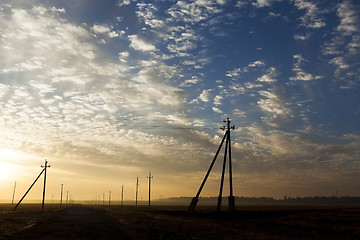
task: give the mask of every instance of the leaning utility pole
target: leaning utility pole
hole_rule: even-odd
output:
[[[151,180],[153,177],[152,175],[151,177],[151,172],[149,172],[149,176],[146,178],[149,178],[149,204],[148,202],[150,208],[150,203],[151,199],[150,201],[151,197]]]
[[[192,211],[195,208],[198,201],[198,198],[201,192],[210,173],[219,153],[225,140],[226,140],[224,158],[222,170],[222,175],[220,185],[220,189],[218,198],[217,211],[220,211],[221,207],[222,197],[223,186],[227,156],[227,150],[229,153],[229,181],[230,189],[229,204],[229,208],[231,211],[235,210],[235,199],[233,195],[232,176],[231,152],[231,150],[230,130],[235,129],[235,125],[230,127],[230,122],[229,118],[226,118],[228,119],[223,121],[228,124],[225,128],[225,126],[221,127],[222,130],[226,130],[219,147],[214,157],[202,183],[196,195],[192,200],[188,209],[188,210]]]
[[[15,207],[14,210],[16,210],[16,209],[20,204],[25,197],[31,189],[35,184],[42,174],[44,172],[45,172],[44,183],[43,195],[42,208],[42,212],[44,208],[45,191],[46,183],[46,169],[51,165],[47,166],[47,161],[45,158],[45,168],[44,166],[40,166],[45,169],[43,169],[35,180],[23,196]]]
[[[138,189],[139,183],[138,178],[137,176],[136,189],[136,205],[137,207],[138,193]]]
[[[13,192],[12,201],[12,205],[14,203],[14,199],[16,187],[16,180],[15,182]]]

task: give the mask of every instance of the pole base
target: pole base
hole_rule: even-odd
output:
[[[234,196],[230,196],[228,197],[229,205],[229,210],[231,211],[235,211],[235,197]]]
[[[188,211],[193,211],[195,208],[197,204],[198,200],[198,198],[197,197],[193,197],[191,202],[188,208]]]
[[[222,197],[223,196],[219,196],[218,199],[217,207],[217,211],[220,212],[221,211]]]

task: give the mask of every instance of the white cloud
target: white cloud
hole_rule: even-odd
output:
[[[221,105],[222,105],[222,103],[223,97],[220,95],[216,95],[214,98],[214,105],[218,106]]]
[[[233,115],[239,118],[242,118],[246,117],[246,112],[243,111],[239,109],[234,109],[232,112]]]
[[[293,55],[294,60],[296,61],[293,66],[293,71],[296,75],[293,77],[288,78],[292,81],[309,81],[319,79],[323,77],[319,75],[315,76],[314,76],[311,74],[304,71],[301,66],[302,66],[304,62],[306,62],[308,61],[304,59],[301,54],[295,54],[297,55]]]
[[[137,11],[136,12],[137,16],[144,21],[144,23],[148,25],[152,28],[161,28],[165,26],[165,22],[162,20],[155,17],[153,12],[157,11],[157,9],[155,5],[150,3],[149,4],[145,3],[138,3],[137,6],[139,10]]]
[[[360,22],[359,21],[359,17],[358,13],[349,0],[345,0],[343,3],[339,4],[339,6],[337,10],[337,14],[339,17],[341,22],[340,23],[337,28],[337,30],[345,34],[346,35],[350,35],[354,33],[354,32],[358,32],[360,27],[359,26]]]
[[[129,39],[131,42],[130,47],[134,48],[133,49],[147,52],[148,51],[152,51],[156,50],[155,46],[152,44],[148,42],[143,39],[140,38],[136,35],[128,35]]]
[[[216,107],[212,107],[212,110],[217,113],[222,114],[223,113],[220,109]]]
[[[262,61],[258,60],[254,62],[249,64],[248,67],[254,67],[263,66],[266,64]]]
[[[321,13],[316,4],[308,1],[306,0],[294,0],[294,3],[296,7],[300,10],[304,10],[306,11],[305,15],[300,18],[301,22],[301,26],[302,25],[309,28],[320,28],[325,26],[326,25],[323,19],[319,16]]]
[[[126,64],[128,57],[129,59],[129,52],[127,51],[123,51],[125,52],[119,52],[119,61],[121,62],[125,62]]]
[[[276,82],[276,79],[272,78],[270,75],[266,74],[264,75],[263,75],[257,79],[258,80],[256,81],[269,83]]]
[[[235,5],[235,7],[240,8],[241,8],[248,4],[248,1],[246,0],[238,0]]]
[[[195,23],[206,20],[215,14],[221,13],[224,10],[220,7],[224,4],[222,2],[211,0],[203,1],[205,0],[197,0],[190,2],[180,0],[165,12],[171,16],[171,21],[182,21],[186,22]]]
[[[107,25],[96,24],[94,25],[91,28],[94,33],[100,34],[109,33],[111,30],[112,29],[108,26]]]
[[[117,5],[121,7],[122,6],[126,5],[130,5],[131,1],[132,0],[118,0]]]
[[[197,76],[192,76],[192,78],[190,79],[185,80],[184,82],[180,84],[180,87],[189,87],[195,84],[196,84],[201,81]]]
[[[209,90],[203,90],[201,94],[199,95],[199,99],[204,102],[208,102],[210,101],[211,93],[212,89],[207,89]]]
[[[305,34],[307,35],[294,35],[294,39],[297,40],[299,40],[304,41],[309,39],[310,38],[310,34]]]
[[[287,121],[292,117],[291,114],[291,109],[286,106],[286,103],[284,98],[273,90],[261,90],[258,92],[261,97],[258,101],[257,103],[259,107],[266,115],[263,119],[269,125],[275,127],[279,127],[283,124],[282,123]]]
[[[261,7],[267,7],[271,6],[271,4],[273,0],[256,0],[256,2],[253,2],[252,5],[253,5],[260,8]]]

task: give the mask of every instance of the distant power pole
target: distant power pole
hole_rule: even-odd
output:
[[[151,177],[151,172],[149,172],[149,176],[147,177],[149,180],[149,206],[150,208],[151,194],[151,180],[153,177],[152,175]]]
[[[111,203],[111,189],[109,192],[109,207]]]
[[[14,203],[14,199],[16,187],[16,180],[15,182],[13,192],[12,201],[12,205]]]
[[[121,202],[121,206],[123,206],[123,198],[124,194],[123,196],[124,185],[122,185],[122,191]]]
[[[45,164],[44,166],[40,166],[45,169],[44,172],[44,180],[43,193],[42,208],[42,212],[44,209],[45,193],[46,185],[46,178],[47,168],[51,167],[49,166],[51,165],[47,165],[48,163],[47,159],[45,159]]]
[[[136,205],[137,207],[138,195],[138,189],[139,183],[138,178],[137,176],[136,189]]]
[[[103,206],[105,206],[105,193],[103,191]]]
[[[62,207],[62,203],[63,193],[63,184],[61,184],[61,196],[60,203],[60,207]]]

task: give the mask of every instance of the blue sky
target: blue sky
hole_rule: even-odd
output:
[[[359,117],[360,113],[359,89],[360,79],[360,4],[354,0],[327,1],[323,0],[249,0],[141,1],[133,0],[111,1],[6,1],[0,4],[0,150],[2,200],[10,196],[13,182],[21,182],[24,190],[38,172],[37,166],[47,157],[52,165],[49,193],[57,198],[59,185],[63,182],[78,198],[86,199],[111,188],[116,193],[122,184],[128,187],[129,200],[133,198],[134,183],[137,176],[141,177],[145,197],[146,175],[151,171],[154,176],[154,196],[191,196],[195,194],[222,137],[222,121],[228,117],[236,127],[232,134],[234,177],[234,194],[243,196],[334,195],[336,191],[344,195],[359,195],[360,147]],[[203,192],[204,196],[217,196],[220,168],[220,160]]]

